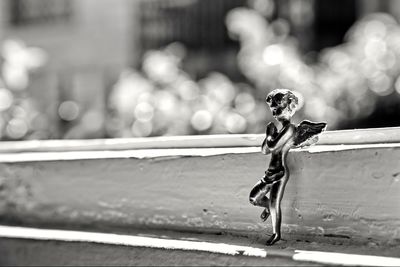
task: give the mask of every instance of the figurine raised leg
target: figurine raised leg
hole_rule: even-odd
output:
[[[259,181],[254,187],[251,191],[250,194],[249,199],[250,203],[256,206],[264,207],[265,208],[263,212],[261,213],[260,217],[263,221],[267,220],[270,214],[270,201],[268,197],[266,195],[270,189],[270,185],[268,185],[262,181]]]
[[[260,217],[262,221],[266,221],[270,215],[269,204],[268,207],[265,208],[261,214]],[[269,201],[268,198],[267,201]]]

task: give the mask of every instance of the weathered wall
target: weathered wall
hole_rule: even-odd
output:
[[[104,151],[75,153],[71,152],[2,155],[0,167],[0,221],[19,221],[26,224],[58,223],[63,224],[86,224],[95,223],[134,227],[147,226],[162,228],[178,228],[230,230],[249,232],[270,230],[270,221],[262,224],[259,219],[261,209],[248,204],[248,193],[262,175],[268,158],[258,152],[259,148],[245,148],[157,149],[108,152]],[[400,239],[400,166],[398,162],[400,155],[400,144],[391,145],[327,146],[315,146],[307,150],[295,150],[288,155],[292,173],[283,201],[283,232],[319,235],[341,235],[350,237],[379,238],[389,241]]]

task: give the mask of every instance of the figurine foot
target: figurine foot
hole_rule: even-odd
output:
[[[266,243],[267,246],[271,246],[272,245],[281,239],[280,235],[276,234],[275,232],[268,240]]]
[[[266,221],[270,215],[270,213],[268,209],[267,208],[261,213],[260,217],[262,221]]]

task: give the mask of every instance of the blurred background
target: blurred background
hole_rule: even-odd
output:
[[[264,100],[268,92],[276,88],[296,89],[306,100],[301,99],[301,108],[295,116],[295,122],[307,118],[311,120],[328,122],[328,129],[343,129],[400,126],[400,1],[390,0],[178,0],[0,0],[0,140],[138,137],[173,135],[240,133],[264,133],[266,122],[273,119]]]

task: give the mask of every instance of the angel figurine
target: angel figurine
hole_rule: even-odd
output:
[[[272,236],[267,241],[266,245],[272,245],[281,239],[281,202],[286,184],[289,178],[289,170],[287,166],[286,159],[289,149],[297,147],[301,147],[314,144],[318,141],[318,134],[325,130],[326,126],[325,122],[315,123],[310,121],[304,120],[297,126],[291,123],[291,118],[295,112],[298,105],[298,99],[292,91],[285,89],[276,89],[268,94],[266,101],[270,108],[275,119],[283,125],[279,131],[272,121],[266,127],[266,137],[262,144],[261,150],[263,154],[267,154],[271,153],[271,158],[269,166],[265,174],[250,192],[249,200],[252,205],[264,207],[260,217],[265,222],[271,214],[273,232]],[[269,197],[266,196],[269,192]]]

